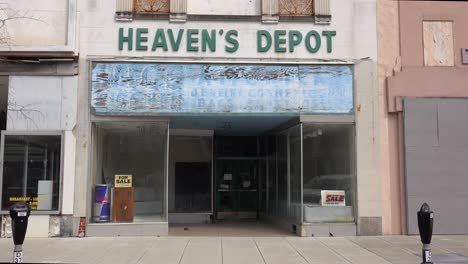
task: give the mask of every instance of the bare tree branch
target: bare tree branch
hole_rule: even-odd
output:
[[[0,46],[6,46],[11,47],[12,41],[8,28],[8,24],[10,21],[19,20],[23,19],[32,20],[45,23],[45,22],[39,19],[32,16],[28,10],[23,11],[12,9],[8,3],[0,2]]]
[[[39,128],[36,122],[38,120],[33,118],[33,116],[38,116],[44,119],[45,115],[41,111],[34,108],[35,106],[34,104],[30,104],[22,105],[17,103],[14,89],[10,89],[9,91],[7,111],[7,119],[13,120],[17,120],[20,118],[24,119],[27,122],[32,124],[35,128]]]

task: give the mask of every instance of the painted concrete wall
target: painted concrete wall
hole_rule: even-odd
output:
[[[381,186],[382,182],[380,174],[379,149],[379,144],[380,138],[378,125],[378,116],[375,114],[378,110],[379,106],[377,98],[378,94],[376,87],[377,79],[377,75],[374,61],[359,61],[355,66],[356,104],[356,110],[355,114],[356,122],[356,162],[357,182],[356,186],[357,190],[358,228],[358,234],[363,235],[371,235],[382,234],[382,209]]]
[[[72,131],[66,129],[65,134],[64,143],[64,147],[63,176],[64,174],[62,185],[62,214],[67,215],[73,215],[74,196],[75,174],[75,164],[76,142],[76,138]]]
[[[394,169],[399,169],[398,164],[395,154],[397,144],[396,122],[396,116],[389,115],[387,109],[387,77],[393,76],[396,71],[400,71],[401,65],[399,36],[399,1],[387,0],[379,0],[377,4],[377,23],[378,45],[378,103],[379,107],[375,113],[378,117],[378,125],[380,140],[378,141],[379,147],[378,158],[380,166],[379,171],[381,177],[382,221],[384,234],[401,234],[401,215],[399,180],[396,176],[398,172]]]
[[[209,0],[191,0],[187,2],[187,14],[194,15],[226,15],[247,16],[245,15],[253,16],[257,16],[261,15],[261,4],[262,0],[233,0],[229,1]]]
[[[379,151],[379,127],[374,113],[381,104],[376,88],[376,63],[377,55],[376,14],[376,0],[352,0],[348,1],[332,0],[332,23],[328,25],[315,25],[311,22],[281,22],[277,25],[265,25],[258,21],[249,22],[245,21],[189,21],[184,24],[174,24],[160,20],[135,20],[130,23],[119,23],[114,20],[115,2],[111,0],[93,1],[95,0],[79,1],[78,10],[80,19],[80,71],[78,93],[78,110],[76,175],[88,175],[89,160],[88,155],[90,145],[89,92],[89,59],[98,58],[121,60],[136,59],[201,61],[205,60],[225,62],[254,61],[265,60],[269,62],[319,62],[323,60],[340,60],[350,62],[357,62],[363,58],[370,58],[356,67],[355,82],[357,112],[358,167],[358,192],[360,225],[366,229],[360,229],[363,234],[377,233],[382,231],[382,203],[380,194]],[[118,27],[128,28],[171,29],[235,29],[239,31],[238,41],[242,45],[236,53],[225,52],[223,46],[219,46],[216,52],[188,52],[183,48],[179,52],[167,51],[138,51],[118,50]],[[256,33],[258,29],[272,31],[280,29],[307,32],[311,30],[337,30],[337,35],[334,39],[333,52],[329,53],[324,49],[315,54],[309,53],[303,45],[291,53],[258,53],[256,49]],[[76,178],[74,216],[84,216],[90,213],[90,207],[85,198],[89,195],[90,181],[87,177]],[[185,47],[184,39],[180,47]]]
[[[79,2],[80,32],[80,54],[83,59],[89,56],[111,57],[116,56],[133,57],[140,58],[144,55],[147,59],[162,57],[211,58],[219,58],[223,57],[234,58],[312,59],[341,59],[346,60],[370,57],[375,60],[377,56],[376,43],[376,27],[375,23],[376,7],[376,0],[355,0],[351,1],[331,0],[333,19],[330,25],[315,25],[311,22],[300,23],[296,22],[281,22],[276,25],[263,24],[259,21],[248,22],[240,20],[235,22],[229,21],[189,21],[185,23],[170,23],[164,20],[135,20],[129,23],[114,21],[115,1],[111,0],[96,1],[88,0]],[[239,31],[238,39],[240,44],[239,50],[233,54],[224,51],[224,41],[220,41],[216,52],[187,52],[185,38],[181,42],[181,49],[177,52],[158,50],[154,52],[150,51],[134,51],[118,50],[118,27],[129,28],[148,28],[150,32],[148,36],[151,44],[155,28],[170,29],[176,30],[181,29],[209,29],[224,30],[235,29]],[[292,52],[274,54],[274,52],[258,53],[256,47],[256,30],[288,30],[298,30],[305,33],[311,30],[336,30],[338,34],[334,38],[333,53],[327,53],[324,47],[318,52],[314,54],[308,52],[304,45],[300,45]],[[322,47],[326,40],[322,40]]]
[[[17,76],[11,75],[9,81],[8,115],[7,126],[7,130],[72,130],[76,123],[77,81],[77,77],[69,76]]]
[[[6,25],[13,49],[16,46],[58,45],[65,45],[66,43],[68,12],[68,8],[67,1],[61,0],[29,1],[30,0],[9,0],[2,4],[2,7],[12,9],[5,12],[9,17],[22,17],[7,21]]]

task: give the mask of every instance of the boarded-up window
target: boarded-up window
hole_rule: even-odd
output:
[[[134,9],[135,13],[146,14],[168,14],[170,11],[170,0],[134,0]]]
[[[424,65],[429,66],[453,66],[454,64],[453,34],[452,31],[452,22],[444,21],[423,21],[424,54]]]
[[[314,15],[314,0],[279,0],[279,15],[282,16],[310,16]]]

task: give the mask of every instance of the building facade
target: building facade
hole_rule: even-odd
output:
[[[389,170],[382,170],[384,210],[384,233],[393,234],[418,234],[416,212],[424,202],[428,203],[435,212],[434,234],[468,234],[468,225],[463,219],[467,216],[464,210],[467,193],[465,189],[467,185],[466,168],[465,164],[467,159],[466,144],[467,120],[464,113],[467,108],[466,93],[468,57],[466,47],[468,43],[464,28],[467,23],[467,3],[462,1],[380,1],[378,10],[379,40],[379,68],[380,94],[386,101],[381,110],[381,131],[389,131],[386,135],[382,134],[382,153],[389,158],[383,158],[382,167]]]
[[[77,21],[77,8],[76,1],[58,1],[5,1],[1,3],[0,11],[2,20],[0,56],[1,60],[0,67],[1,91],[0,95],[1,115],[1,156],[0,160],[1,206],[2,222],[0,231],[2,237],[11,236],[11,223],[8,214],[9,207],[16,201],[28,201],[34,212],[28,230],[28,236],[41,237],[64,235],[72,235],[73,231],[75,164],[75,150],[76,138],[73,131],[76,125],[78,76]]]
[[[4,134],[3,191],[2,202],[28,197],[39,204],[31,219],[47,218],[48,227],[36,227],[52,235],[77,235],[85,228],[87,236],[127,235],[167,235],[171,223],[206,223],[254,219],[272,222],[301,236],[377,235],[383,232],[383,213],[379,120],[375,113],[381,109],[377,79],[377,50],[376,1],[346,1],[332,0],[298,1],[264,0],[223,2],[191,0],[149,1],[131,0],[69,1],[68,6],[76,5],[76,50],[78,73],[73,75],[73,84],[61,81],[62,87],[72,88],[76,93],[76,101],[63,103],[62,111],[72,105],[77,107],[64,116],[77,119],[65,127],[28,127],[31,133],[53,134],[62,130],[61,155],[48,151],[50,143],[42,143],[42,162],[37,164],[35,180],[9,184],[5,161],[16,154],[8,150],[8,135],[23,135],[8,125]],[[56,184],[48,183],[46,169],[58,173]],[[43,210],[44,203],[50,195],[53,210]],[[41,189],[18,193],[18,186]],[[33,78],[22,84],[29,87],[40,83]],[[51,165],[52,156],[60,160],[60,169]],[[67,130],[73,135],[73,144],[67,144]],[[44,125],[58,117],[45,115]],[[20,154],[27,161],[27,145]],[[18,170],[27,175],[24,164]],[[72,191],[65,179],[72,179]],[[70,98],[62,95],[62,101]]]

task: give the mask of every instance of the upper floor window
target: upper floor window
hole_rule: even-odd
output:
[[[310,16],[314,15],[314,0],[279,0],[279,15],[282,16]]]
[[[138,14],[169,14],[170,12],[170,0],[133,0],[133,4],[134,12]]]
[[[454,66],[454,52],[453,29],[453,21],[423,21],[423,41],[424,63],[425,66]]]

